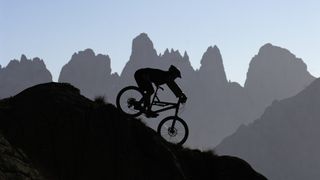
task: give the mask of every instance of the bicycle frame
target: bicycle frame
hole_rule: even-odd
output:
[[[178,113],[180,105],[180,97],[177,103],[168,102],[160,101],[160,100],[157,95],[157,94],[159,87],[157,86],[156,90],[152,99],[151,105],[150,105],[151,107],[154,106],[164,107],[160,109],[157,110],[152,112],[154,112],[157,113],[172,109],[175,109],[175,116],[178,116]]]

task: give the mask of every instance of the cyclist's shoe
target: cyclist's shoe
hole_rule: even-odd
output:
[[[133,107],[133,109],[138,110],[143,110],[143,107],[141,105],[141,103],[140,103],[133,98],[129,98],[127,102],[128,103],[128,107],[130,108]]]
[[[158,116],[159,116],[159,114],[152,111],[146,111],[145,114],[147,118],[154,118]]]

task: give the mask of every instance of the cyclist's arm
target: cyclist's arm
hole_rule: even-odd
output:
[[[182,90],[180,88],[175,82],[176,81],[171,81],[167,83],[168,87],[169,87],[176,97],[181,97],[183,94]]]

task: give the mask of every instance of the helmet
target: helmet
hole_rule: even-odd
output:
[[[169,69],[169,73],[170,72],[176,76],[177,77],[181,78],[181,74],[179,69],[172,65],[171,65]]]

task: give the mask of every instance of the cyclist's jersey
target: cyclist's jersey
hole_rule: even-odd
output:
[[[140,69],[135,72],[135,76],[140,79],[148,82],[153,83],[157,86],[165,84],[169,87],[176,97],[180,97],[183,93],[181,89],[179,87],[175,82],[175,78],[171,76],[170,72],[161,70],[160,69],[146,68],[142,68],[144,69]]]

